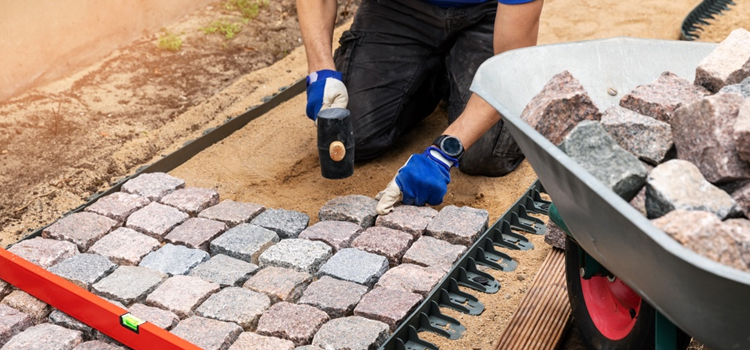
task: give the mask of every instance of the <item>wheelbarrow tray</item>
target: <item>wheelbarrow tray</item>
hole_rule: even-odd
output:
[[[487,60],[479,69],[470,88],[503,114],[506,125],[524,153],[575,239],[584,250],[627,284],[682,330],[714,349],[750,349],[750,274],[730,268],[699,255],[681,245],[655,226],[644,216],[585,170],[519,117],[526,105],[554,75],[566,70],[579,80],[600,110],[619,104],[620,99],[638,85],[652,82],[665,70],[692,81],[699,62],[715,48],[716,44],[627,38],[608,39],[540,46],[510,51]],[[609,96],[608,89],[616,89],[616,96]]]

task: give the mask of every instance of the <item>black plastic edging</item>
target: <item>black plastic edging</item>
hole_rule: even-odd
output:
[[[729,5],[736,5],[732,0],[704,0],[690,12],[682,22],[680,40],[692,41],[700,37],[698,32],[703,31],[700,25],[711,25],[706,19],[715,19],[715,15],[717,15],[724,11],[730,10]]]
[[[263,115],[279,105],[305,91],[305,80],[302,79],[275,95],[265,102],[249,109],[241,115],[228,119],[225,123],[215,128],[204,131],[204,135],[194,140],[187,142],[179,149],[152,164],[139,168],[135,173],[120,180],[112,187],[104,192],[100,192],[88,198],[86,203],[74,209],[63,214],[62,217],[81,211],[102,197],[118,191],[125,182],[143,173],[168,172],[179,166],[200,152],[227,137],[253,120]],[[40,236],[44,230],[55,222],[38,229],[20,240],[19,241]]]

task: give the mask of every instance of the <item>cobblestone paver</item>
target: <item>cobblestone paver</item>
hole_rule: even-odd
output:
[[[294,350],[295,346],[293,342],[284,339],[273,337],[265,336],[250,332],[246,332],[241,334],[231,347],[228,349],[231,350]]]
[[[242,224],[230,229],[212,241],[210,245],[210,251],[212,255],[222,254],[255,264],[259,263],[258,258],[267,248],[279,241],[279,237],[274,231],[258,226],[250,224]]]
[[[183,275],[189,273],[194,267],[210,258],[209,254],[202,250],[188,248],[184,246],[179,246],[170,244],[166,244],[158,250],[151,253],[144,257],[139,265],[157,271],[167,274],[171,276],[178,275]]]
[[[444,271],[436,267],[427,267],[411,264],[403,264],[390,269],[381,277],[376,285],[376,288],[380,287],[420,294],[425,298],[445,275]]]
[[[254,330],[260,317],[266,309],[270,307],[271,303],[270,299],[267,295],[238,287],[228,287],[211,296],[197,308],[196,314],[200,316],[238,324],[248,331]]]
[[[171,332],[205,350],[224,350],[229,349],[230,345],[235,341],[242,332],[242,328],[234,323],[215,320],[197,316],[193,316],[180,322]]]
[[[219,193],[213,189],[191,187],[177,190],[165,196],[159,200],[162,203],[174,207],[191,215],[194,216],[203,210],[219,203]]]
[[[256,265],[221,254],[214,256],[209,260],[199,265],[190,271],[189,275],[199,277],[206,281],[217,283],[222,287],[233,286],[240,286],[254,273],[260,268]]]
[[[12,290],[12,285],[11,285],[7,283],[2,280],[0,280],[0,300],[10,293]]]
[[[118,222],[104,216],[89,212],[79,212],[67,216],[59,220],[47,228],[43,230],[43,237],[69,241],[75,244],[81,252],[85,252],[94,242],[108,233],[118,225]]]
[[[331,246],[334,253],[341,249],[350,247],[351,242],[362,232],[362,228],[355,223],[343,221],[321,221],[305,229],[298,237],[301,238],[318,241],[321,241]]]
[[[23,240],[12,246],[8,251],[17,255],[45,269],[50,267],[58,263],[79,253],[78,249],[75,244],[65,241],[60,241],[38,237],[33,239]]]
[[[386,215],[378,216],[375,225],[386,227],[406,232],[412,235],[416,239],[420,238],[423,234],[431,220],[438,214],[438,210],[425,206],[423,207],[419,206],[404,205],[400,206],[396,206],[392,212]]]
[[[365,317],[383,322],[389,325],[392,332],[400,324],[423,299],[421,295],[398,290],[383,288],[376,288],[365,295],[357,306],[354,311],[354,315]]]
[[[126,350],[126,348],[108,343],[100,340],[87,341],[89,342],[81,343],[72,350]]]
[[[119,265],[126,265],[133,266],[138,264],[144,256],[160,247],[159,241],[154,238],[150,237],[128,228],[120,227],[99,240],[89,249],[89,253],[102,255],[108,258],[113,262]]]
[[[67,329],[53,324],[46,323],[31,327],[20,333],[15,336],[2,347],[2,350],[71,350],[82,342],[82,337],[81,332]]]
[[[298,303],[314,306],[327,313],[331,319],[351,315],[355,307],[361,299],[368,291],[367,287],[356,283],[339,280],[328,276],[323,277],[312,283],[307,287]]]
[[[260,270],[245,283],[243,287],[268,295],[273,303],[280,301],[296,302],[313,279],[312,275],[294,270],[284,268],[269,266]]]
[[[481,233],[483,233],[487,228],[489,217],[488,211],[469,207],[458,207],[450,205],[443,208],[428,225],[425,234],[447,241],[453,244],[459,244],[467,246],[471,245]]]
[[[179,317],[172,312],[155,307],[148,306],[140,303],[136,303],[127,310],[134,316],[142,320],[150,322],[159,327],[166,330],[170,330],[180,322]]]
[[[347,248],[339,251],[324,264],[320,269],[318,273],[319,276],[329,276],[343,280],[370,286],[374,285],[378,278],[384,274],[388,269],[389,263],[385,257],[353,248]]]
[[[413,236],[408,233],[384,227],[371,227],[366,230],[352,242],[351,246],[368,252],[385,256],[388,260],[391,267],[396,266],[401,263],[401,258],[410,246],[414,239]]]
[[[112,299],[120,302],[127,306],[137,302],[143,301],[145,297],[167,278],[166,274],[143,267],[121,266],[115,270],[115,271],[92,286],[92,291],[106,298]]]
[[[332,248],[323,242],[306,240],[307,239],[285,239],[265,250],[259,257],[260,266],[274,266],[294,269],[303,272],[315,274],[323,263],[331,257],[332,253]]]
[[[465,252],[467,248],[461,245],[454,245],[442,240],[437,239],[429,236],[424,236],[412,244],[411,248],[405,253],[402,259],[402,263],[410,263],[422,266],[437,266],[445,271],[449,271],[453,263]]]
[[[196,307],[208,298],[212,294],[220,290],[220,285],[213,283],[204,281],[197,277],[180,275],[172,277],[163,282],[159,287],[146,298],[146,305],[158,307],[172,312],[181,318],[185,318],[191,316]]]
[[[349,195],[335,198],[327,202],[319,211],[319,219],[322,221],[347,221],[355,223],[363,228],[374,226],[377,215],[376,208],[378,202],[374,199],[363,195]]]
[[[173,229],[170,233],[165,236],[165,240],[171,243],[184,245],[190,248],[198,248],[208,252],[210,241],[225,231],[227,227],[225,223],[208,219],[200,218],[190,218]]]
[[[0,304],[0,348],[12,338],[12,337],[30,327],[33,325],[33,320],[29,315],[4,304]]]
[[[96,202],[90,206],[86,207],[84,211],[98,214],[114,220],[122,224],[128,216],[137,210],[144,207],[150,203],[150,200],[144,197],[138,195],[121,192],[116,192],[101,198]]]
[[[389,326],[385,323],[357,316],[349,316],[351,317],[340,318],[332,320],[323,325],[314,337],[313,344],[325,349],[348,349],[367,350],[376,349],[385,342],[389,335]]]
[[[111,273],[117,266],[107,258],[103,256],[95,254],[78,254],[51,267],[49,271],[68,280],[82,288],[90,290],[91,286],[102,278]]]
[[[162,240],[167,233],[175,227],[187,219],[189,215],[175,208],[154,202],[135,212],[129,216],[126,222],[126,226],[130,228],[160,240]]]
[[[252,224],[266,228],[275,232],[283,239],[286,238],[297,238],[302,231],[306,228],[309,222],[309,215],[300,212],[281,209],[267,209],[250,222]]]
[[[137,194],[152,200],[157,200],[177,189],[184,188],[185,184],[184,180],[176,178],[164,173],[148,173],[146,174],[142,174],[137,177],[127,181],[122,187],[122,192]]]
[[[236,226],[242,223],[246,223],[250,221],[266,209],[264,206],[252,203],[237,202],[230,200],[224,200],[218,204],[202,211],[197,215],[200,217],[224,222],[230,227]]]
[[[313,337],[322,324],[329,320],[328,314],[309,305],[302,305],[285,302],[281,302],[274,305],[265,312],[258,322],[257,333],[262,335],[278,337],[292,341],[297,346],[306,345],[312,342]]]
[[[31,317],[32,321],[36,324],[43,322],[52,310],[52,307],[38,299],[23,291],[19,290],[15,290],[3,299],[0,304],[8,306],[24,313]]]
[[[56,309],[50,313],[49,318],[49,323],[50,323],[73,330],[80,331],[82,335],[82,338],[84,341],[93,339],[96,333],[95,329],[68,315],[59,310]]]

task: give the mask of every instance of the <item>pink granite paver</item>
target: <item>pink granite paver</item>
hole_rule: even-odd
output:
[[[318,346],[323,349],[363,349],[371,350],[376,349],[383,344],[390,334],[388,325],[382,322],[369,319],[357,316],[349,316],[351,317],[340,318],[332,320],[323,325],[314,337],[313,344]]]
[[[330,318],[342,317],[351,315],[355,307],[361,299],[368,291],[367,287],[353,282],[343,281],[328,276],[324,276],[310,284],[304,292],[298,303],[314,306],[328,314]]]
[[[159,327],[166,330],[170,330],[178,324],[180,320],[178,316],[169,311],[158,308],[145,305],[143,304],[137,303],[128,308],[128,311],[134,316],[142,320],[150,322]]]
[[[303,305],[293,304],[286,302],[281,302],[274,305],[263,314],[258,322],[257,333],[262,335],[279,337],[294,342],[296,346],[306,345],[312,342],[313,337],[322,324],[329,320],[328,314],[309,305]]]
[[[191,248],[201,249],[205,251],[209,251],[209,243],[227,229],[226,223],[202,218],[190,218],[178,226],[173,229],[170,233],[165,236],[165,240],[171,243],[184,245]]]
[[[219,203],[219,194],[215,189],[199,188],[190,187],[176,190],[160,199],[159,201],[163,204],[169,205],[188,213],[193,216],[196,215],[203,210]]]
[[[362,232],[362,228],[358,225],[354,223],[345,221],[321,221],[307,228],[299,234],[299,238],[321,241],[329,245],[333,248],[334,253],[341,249],[350,247],[352,240],[358,236]]]
[[[453,244],[459,244],[469,246],[477,239],[477,237],[487,229],[489,218],[489,214],[486,210],[467,207],[458,207],[450,205],[443,208],[427,226],[425,234],[441,239]]]
[[[228,350],[295,350],[295,344],[291,341],[274,337],[264,336],[250,332],[246,332],[241,334],[231,347]]]
[[[119,346],[99,340],[93,340],[81,344],[75,347],[73,350],[126,350],[126,347]]]
[[[60,219],[43,231],[43,237],[68,241],[75,243],[81,252],[85,252],[94,242],[108,233],[119,225],[117,221],[98,214],[87,212],[79,212],[67,216]]]
[[[189,215],[175,208],[154,202],[131,214],[127,220],[126,225],[127,227],[143,233],[157,239],[162,240],[167,233],[175,227],[187,219]]]
[[[77,246],[73,243],[65,241],[61,241],[39,237],[20,241],[7,250],[41,267],[46,269],[79,253]]]
[[[648,84],[639,85],[620,100],[620,106],[654,118],[658,120],[670,124],[675,111],[681,106],[689,104],[705,96],[711,94],[707,90],[684,79],[670,72],[664,72],[654,81]]]
[[[13,337],[10,341],[3,346],[1,350],[72,350],[83,341],[81,332],[67,329],[53,324],[46,323],[31,327]]]
[[[719,91],[724,85],[737,84],[750,75],[750,33],[747,29],[739,28],[734,30],[706,57],[701,61],[696,69],[696,73],[695,84],[704,86],[714,93]]]
[[[271,304],[270,298],[264,294],[252,291],[248,289],[237,287],[228,287],[211,296],[197,308],[196,314],[200,316],[238,324],[246,330],[253,330],[257,324],[258,320],[264,312]]]
[[[419,294],[425,297],[429,294],[446,274],[444,271],[437,267],[425,267],[413,264],[406,263],[390,269],[380,278],[375,288],[381,287],[391,289],[404,291]]]
[[[447,271],[451,268],[454,262],[465,252],[467,248],[461,245],[454,245],[442,240],[437,239],[429,236],[424,236],[412,244],[411,248],[405,253],[402,259],[402,263],[410,263],[422,266],[435,266]]]
[[[4,298],[0,303],[0,304],[5,305],[22,312],[28,315],[32,320],[36,324],[43,322],[52,311],[52,307],[27,293],[21,290],[16,290]]]
[[[375,225],[386,227],[406,232],[412,235],[416,239],[421,237],[430,222],[439,212],[435,209],[425,206],[420,206],[403,205],[396,206],[392,212],[386,215],[378,216]]]
[[[160,247],[160,244],[158,240],[131,229],[123,227],[120,227],[99,240],[89,249],[89,253],[98,254],[106,257],[116,264],[132,266],[138,265],[143,257]]]
[[[294,302],[298,300],[304,290],[312,281],[313,277],[309,274],[291,269],[270,266],[262,269],[253,276],[249,278],[243,286],[245,288],[268,295],[273,303],[280,301]]]
[[[93,204],[85,208],[84,211],[95,213],[117,221],[120,223],[124,222],[128,216],[139,209],[144,207],[150,203],[149,199],[135,194],[131,194],[123,192],[116,192],[99,199]]]
[[[134,178],[127,181],[122,187],[122,192],[137,194],[152,200],[157,200],[177,189],[184,188],[185,184],[184,180],[173,177],[165,173],[156,172],[158,173],[150,173],[142,174]]]
[[[354,311],[355,315],[372,319],[386,323],[390,326],[391,331],[394,331],[397,327],[423,299],[421,295],[398,290],[383,288],[376,288],[365,295],[357,306]]]
[[[0,280],[0,300],[10,293],[12,292],[12,285],[8,284],[9,283],[2,281],[4,280]]]
[[[180,322],[171,332],[176,335],[184,339],[205,350],[227,350],[242,332],[242,328],[234,323],[215,320],[197,316],[193,316]]]
[[[200,217],[224,222],[230,227],[236,226],[242,223],[246,223],[250,221],[266,209],[265,207],[253,203],[237,202],[230,200],[223,200],[218,204],[203,210],[197,215]]]
[[[15,335],[25,330],[33,325],[33,320],[29,315],[6,305],[0,303],[0,348],[11,339]]]
[[[170,311],[182,318],[190,317],[196,308],[212,294],[220,290],[219,284],[204,281],[197,277],[178,275],[170,278],[165,281],[153,292],[146,299],[146,305],[157,307]]]
[[[351,247],[360,249],[372,253],[384,256],[387,258],[391,267],[395,266],[401,263],[401,258],[410,246],[414,239],[412,235],[408,233],[385,227],[370,227],[352,242]]]

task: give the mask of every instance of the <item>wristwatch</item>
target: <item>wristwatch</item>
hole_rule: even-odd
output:
[[[457,137],[449,135],[440,135],[433,143],[434,147],[435,146],[447,155],[458,160],[460,160],[464,153],[464,148],[462,142]]]

